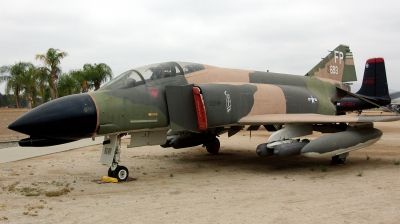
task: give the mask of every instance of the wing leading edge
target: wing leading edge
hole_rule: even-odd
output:
[[[378,117],[351,116],[343,115],[345,116],[338,116],[315,114],[266,114],[262,115],[253,115],[244,117],[239,120],[237,124],[246,125],[253,125],[276,124],[312,124],[335,123],[353,123],[376,122],[384,122],[395,121],[400,120],[400,116]]]

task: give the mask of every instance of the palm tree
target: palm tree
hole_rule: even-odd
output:
[[[29,67],[29,68],[26,73],[22,75],[20,81],[21,89],[24,93],[25,97],[27,101],[27,107],[30,108],[36,104],[37,92],[36,86],[36,82],[37,68],[33,66]]]
[[[20,108],[21,104],[20,98],[20,94],[22,90],[22,86],[20,85],[24,82],[22,80],[23,78],[30,68],[35,67],[29,62],[19,62],[12,65],[7,65],[0,67],[0,82],[2,82],[7,81],[5,90],[6,94],[9,94],[12,90],[14,93],[14,98],[17,108]]]
[[[112,79],[113,75],[112,71],[110,67],[104,63],[99,63],[101,64],[95,64],[93,65],[89,64],[85,64],[83,67],[83,72],[86,73],[87,77],[93,84],[95,88],[95,91],[99,89],[101,84],[109,80],[110,79]]]
[[[37,89],[41,98],[43,104],[44,103],[46,102],[52,97],[48,94],[46,94],[47,89],[49,92],[50,90],[48,83],[51,83],[51,80],[47,72],[47,68],[45,67],[37,67],[36,76],[36,81]]]
[[[58,80],[58,75],[61,73],[60,60],[69,55],[68,54],[67,52],[63,52],[58,49],[49,48],[47,52],[44,54],[36,54],[35,59],[43,61],[45,65],[46,66],[50,77],[49,80],[49,86],[51,91],[52,97],[52,99],[56,99],[58,96],[57,84]]]
[[[58,87],[60,96],[60,97],[68,95],[75,94],[80,92],[81,86],[77,81],[77,80],[72,77],[72,76],[68,74],[64,74],[59,77]]]
[[[88,77],[88,73],[86,73],[82,70],[79,69],[75,70],[71,70],[69,73],[70,76],[72,77],[80,84],[81,88],[81,92],[84,93],[88,92],[89,90],[93,88],[93,84],[90,81]]]

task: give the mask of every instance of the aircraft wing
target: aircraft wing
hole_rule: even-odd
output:
[[[331,123],[351,123],[374,122],[386,122],[400,120],[400,116],[373,117],[359,116],[334,116],[330,115],[310,114],[266,114],[262,115],[253,115],[244,117],[239,120],[237,124],[248,125],[254,125],[277,124],[287,124],[289,123],[294,124],[298,123],[299,124],[310,123],[314,124]]]

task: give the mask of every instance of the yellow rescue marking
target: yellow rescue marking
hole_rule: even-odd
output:
[[[158,116],[158,113],[148,113],[148,116]]]
[[[103,181],[113,183],[117,183],[118,181],[118,179],[116,178],[105,176],[103,176],[102,179]]]

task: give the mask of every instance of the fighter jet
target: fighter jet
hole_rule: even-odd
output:
[[[341,99],[336,102],[336,106],[337,114],[340,115],[344,114],[349,111],[361,111],[366,109],[377,108],[387,105],[391,102],[391,98],[389,95],[388,85],[386,75],[384,60],[383,58],[371,58],[366,61],[365,66],[364,75],[362,85],[360,89],[356,94],[352,94]]]
[[[398,120],[398,117],[373,117],[335,116],[336,110],[334,103],[351,93],[343,83],[357,80],[352,53],[348,46],[340,45],[331,52],[304,76],[247,70],[221,68],[197,63],[183,62],[167,62],[148,65],[129,70],[115,78],[95,92],[66,96],[46,103],[28,112],[9,125],[8,128],[31,136],[19,142],[20,146],[45,146],[61,144],[85,138],[105,136],[100,161],[104,164],[109,164],[108,175],[122,181],[128,178],[129,172],[127,168],[119,165],[121,152],[120,139],[123,135],[130,135],[130,144],[126,147],[136,147],[150,145],[159,145],[176,149],[203,145],[209,153],[217,154],[220,149],[219,135],[226,133],[231,137],[248,125],[284,125],[284,128],[274,133],[262,144],[257,147],[256,151],[259,156],[288,156],[301,155],[314,158],[327,157],[336,163],[343,163],[351,151],[371,145],[380,139],[382,132],[373,127],[373,122]],[[331,134],[326,135],[311,141],[299,137],[312,134],[313,130]]]

